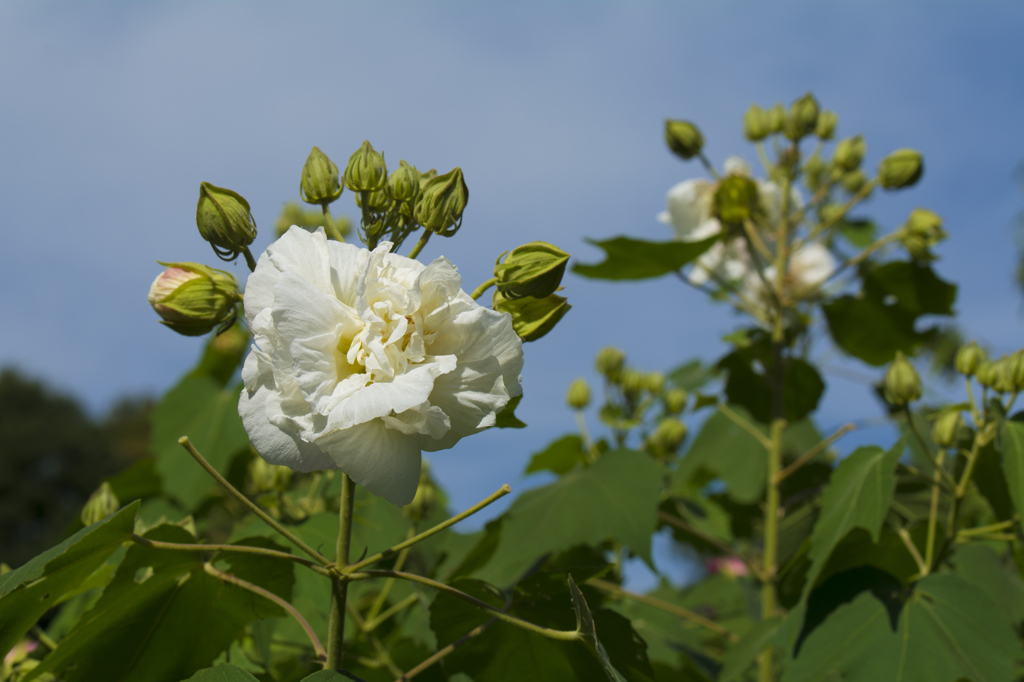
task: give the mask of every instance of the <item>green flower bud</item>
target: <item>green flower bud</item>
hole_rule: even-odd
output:
[[[995,391],[1002,393],[1015,393],[1015,388],[1014,375],[1015,365],[1014,358],[1008,356],[1004,356],[995,362],[994,375],[994,379],[991,386]]]
[[[759,198],[757,186],[753,180],[742,176],[732,175],[720,180],[713,196],[713,215],[728,225],[741,224],[746,220],[754,217],[759,208]]]
[[[448,173],[437,176],[427,181],[423,187],[415,208],[415,220],[426,229],[446,237],[453,236],[461,226],[463,213],[468,202],[468,191],[461,168],[457,167]]]
[[[931,253],[928,241],[919,235],[908,233],[903,233],[900,239],[901,243],[913,259],[917,261],[930,261],[935,259],[935,255]]]
[[[257,233],[256,224],[251,214],[248,202],[238,194],[228,189],[217,187],[203,181],[200,186],[200,194],[197,206],[196,221],[201,236],[210,243],[218,257],[224,260],[232,260],[252,243]]]
[[[902,352],[897,351],[896,356],[885,375],[884,382],[884,392],[886,400],[890,403],[896,405],[904,405],[921,398],[921,382],[917,371],[914,367],[905,357]]]
[[[862,170],[857,169],[852,171],[846,172],[841,176],[840,181],[844,189],[851,194],[855,194],[861,191],[868,182],[868,178]]]
[[[337,167],[318,147],[314,146],[307,159],[303,168],[300,186],[300,196],[306,203],[320,205],[333,202],[341,196],[343,188],[340,182],[339,171]]]
[[[375,212],[383,212],[388,210],[394,203],[386,190],[377,190],[377,191],[365,193],[368,209]],[[355,200],[358,207],[362,208],[364,195],[363,193],[356,193]]]
[[[1013,360],[1013,383],[1015,392],[1024,390],[1024,351],[1018,351],[1012,356]]]
[[[530,297],[512,300],[507,299],[500,291],[495,291],[492,298],[492,308],[496,311],[510,314],[514,331],[525,342],[538,340],[551,331],[558,322],[571,308],[566,298],[553,294],[543,298]]]
[[[823,185],[825,180],[826,168],[824,162],[815,154],[805,163],[803,169],[805,182],[808,188],[813,192],[818,191]]]
[[[852,171],[858,169],[866,152],[866,144],[861,134],[857,136],[843,139],[836,146],[833,156],[833,163],[840,169],[844,171]]]
[[[690,159],[700,153],[704,142],[701,132],[695,125],[687,121],[674,120],[668,119],[665,123],[665,141],[671,151],[684,160]]]
[[[664,388],[666,380],[664,374],[657,372],[651,372],[645,376],[645,387],[651,394],[660,395]]]
[[[815,131],[816,136],[825,141],[832,139],[838,121],[838,117],[836,113],[827,109],[819,115]]]
[[[390,177],[388,183],[388,192],[393,199],[400,202],[413,202],[419,194],[420,190],[420,175],[416,168],[407,164],[404,160],[400,160],[400,168],[393,172]]]
[[[547,242],[532,242],[515,248],[501,263],[501,255],[495,263],[494,274],[498,281],[497,287],[507,299],[511,300],[531,296],[537,298],[543,298],[554,293],[560,285],[570,255]]]
[[[769,124],[769,114],[756,104],[752,104],[744,116],[744,134],[749,141],[755,142],[765,139],[771,132]]]
[[[641,371],[627,367],[622,374],[621,382],[623,390],[626,394],[635,396],[640,394],[645,389],[645,376]]]
[[[590,390],[586,381],[581,378],[577,378],[571,383],[567,393],[566,400],[567,404],[574,410],[580,410],[584,409],[589,405],[591,398]]]
[[[676,388],[671,390],[664,396],[664,403],[666,412],[670,414],[681,414],[685,408],[688,398],[688,392],[680,388]]]
[[[955,367],[958,372],[968,377],[973,376],[978,370],[980,366],[986,359],[986,353],[974,340],[959,349],[955,358]]]
[[[261,457],[257,456],[251,460],[249,467],[249,473],[255,489],[259,493],[274,491],[285,491],[288,487],[292,474],[292,470],[285,466],[272,465]]]
[[[152,283],[148,296],[149,303],[162,318],[162,323],[179,333],[188,336],[204,335],[219,326],[224,327],[233,324],[237,311],[236,305],[240,298],[235,280],[231,274],[194,263],[161,263],[168,267]]]
[[[84,525],[88,526],[111,516],[119,510],[120,502],[108,482],[103,482],[100,486],[90,497],[81,511],[81,520]]]
[[[624,365],[625,356],[623,352],[617,348],[611,347],[604,347],[598,352],[595,363],[596,369],[604,376],[610,380],[616,380],[620,375]]]
[[[408,519],[417,523],[429,517],[433,512],[439,498],[437,487],[430,476],[428,463],[424,460],[422,464],[419,484],[412,502],[402,508],[402,514]]]
[[[785,119],[783,131],[787,138],[794,141],[798,140],[814,132],[817,126],[819,111],[818,104],[811,93],[807,93],[791,105],[790,110]]]
[[[659,424],[657,428],[650,438],[650,442],[657,454],[674,454],[682,444],[685,439],[688,430],[686,424],[672,417],[663,419]]]
[[[947,448],[953,446],[958,440],[958,432],[963,423],[963,421],[959,410],[948,410],[941,413],[934,423],[931,433],[932,440],[941,447]]]
[[[994,387],[997,380],[997,374],[998,370],[996,361],[989,359],[985,359],[979,365],[976,371],[975,376],[980,385],[984,387]]]
[[[785,109],[781,103],[777,103],[772,108],[768,110],[767,115],[768,127],[771,133],[776,133],[781,132],[785,121]]]
[[[881,185],[885,188],[891,190],[906,188],[916,184],[923,172],[923,161],[920,153],[911,149],[901,149],[892,153],[883,159],[879,166],[878,174]]]
[[[912,211],[904,227],[905,232],[922,237],[931,247],[945,239],[948,235],[942,228],[943,221],[938,215],[931,211],[919,208]]]
[[[387,169],[383,155],[375,150],[369,142],[364,140],[363,144],[356,152],[351,155],[344,173],[344,186],[353,191],[365,191],[372,192],[384,189],[388,180]]]

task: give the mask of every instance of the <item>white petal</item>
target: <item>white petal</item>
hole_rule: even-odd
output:
[[[731,175],[751,178],[751,166],[746,160],[738,156],[730,156],[725,160],[723,168],[726,175]]]
[[[245,291],[244,307],[247,321],[251,323],[259,312],[273,303],[273,289],[283,271],[295,272],[312,285],[325,293],[332,293],[328,260],[327,241],[322,228],[313,233],[293,225],[286,233],[268,247],[260,257],[255,271],[248,278]]]
[[[496,359],[492,357],[469,363],[461,364],[455,371],[435,379],[435,387],[429,401],[440,408],[449,418],[451,429],[441,438],[422,437],[420,442],[425,451],[435,451],[450,448],[460,439],[494,425],[496,414],[504,408],[509,399],[501,373],[501,368]]]
[[[331,282],[337,299],[346,304],[354,307],[354,302],[357,296],[357,287],[361,277],[368,267],[370,256],[368,251],[347,243],[341,243],[331,240],[328,244]]]
[[[272,313],[275,330],[282,338],[290,340],[309,338],[332,332],[339,323],[347,322],[353,325],[359,324],[353,310],[339,301],[333,294],[326,294],[316,289],[306,280],[294,272],[290,271],[282,274],[274,288],[274,301]]]
[[[288,433],[277,427],[267,418],[267,399],[273,395],[272,390],[261,387],[251,394],[246,390],[242,390],[239,402],[239,413],[245,429],[254,448],[268,463],[286,466],[294,470],[302,472],[335,468],[334,462],[315,444],[304,441],[296,435]]]
[[[439,408],[426,401],[419,405],[403,412],[392,416],[385,416],[380,419],[389,427],[408,435],[421,434],[435,440],[444,436],[450,429],[450,421],[447,415]]]
[[[710,217],[711,183],[698,179],[693,179],[678,184],[669,190],[667,197],[667,210],[677,237],[682,240],[692,240],[690,233]]]
[[[455,355],[461,364],[471,363],[491,357],[496,358],[501,368],[505,388],[509,396],[514,397],[521,394],[521,374],[523,363],[522,342],[513,330],[510,316],[506,313],[501,313],[481,307],[461,291],[460,296],[453,304],[453,309],[457,313],[427,346],[427,352],[436,355]]]
[[[333,432],[317,441],[338,467],[370,492],[400,506],[410,503],[415,495],[420,475],[420,450],[416,436],[407,435],[388,427],[378,419],[352,428]]]

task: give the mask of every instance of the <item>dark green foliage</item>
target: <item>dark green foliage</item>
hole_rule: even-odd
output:
[[[596,279],[617,280],[634,280],[658,277],[677,271],[685,265],[695,260],[720,239],[716,236],[699,242],[651,242],[624,237],[618,237],[603,241],[587,240],[605,251],[607,260],[596,265],[574,264],[573,271],[583,276]]]

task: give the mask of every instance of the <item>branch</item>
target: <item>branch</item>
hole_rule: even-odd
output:
[[[478,626],[450,644],[442,648],[397,679],[395,682],[406,682],[420,673],[425,671],[457,648],[473,638],[481,634],[494,623],[499,619],[495,617]]]
[[[776,478],[776,483],[780,483],[831,445],[843,435],[855,429],[855,425],[851,423],[843,426],[830,436],[820,442],[799,458],[779,472]]]
[[[233,552],[259,555],[292,561],[304,565],[321,574],[330,576],[329,572],[313,562],[288,553],[270,549],[241,545],[199,544],[174,543],[151,540],[133,533],[132,541],[138,544],[159,549],[182,551],[211,552]]]
[[[769,438],[762,433],[759,429],[730,408],[724,403],[719,403],[718,408],[725,416],[756,438],[761,445],[768,451],[772,444]]]

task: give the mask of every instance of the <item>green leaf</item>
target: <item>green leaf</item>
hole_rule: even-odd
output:
[[[183,682],[258,682],[257,678],[242,668],[231,664],[222,664],[211,668],[207,668],[199,671]]]
[[[574,611],[576,615],[577,631],[592,654],[596,656],[605,674],[610,682],[626,682],[625,678],[618,672],[612,664],[607,653],[598,636],[593,615],[582,593],[570,575],[568,579],[568,583]]]
[[[745,634],[743,638],[729,649],[723,661],[723,666],[718,678],[719,682],[734,682],[738,681],[758,656],[770,643],[778,630],[781,623],[781,618],[773,618],[759,622]]]
[[[838,230],[848,242],[852,245],[863,249],[871,245],[876,239],[877,227],[874,222],[864,219],[844,219],[839,222],[837,226]]]
[[[1014,517],[1015,511],[1015,504],[1008,485],[1016,476],[1016,470],[1012,476],[1007,471],[1007,460],[1002,457],[993,440],[980,449],[976,460],[974,473],[972,479],[982,496],[987,500],[998,520],[1008,520]],[[1017,464],[1010,464],[1011,468]]]
[[[540,557],[548,553],[562,551],[581,544],[598,544],[609,538],[616,539],[649,563],[651,535],[656,527],[656,512],[665,473],[663,468],[646,454],[625,450],[606,452],[598,461],[586,468],[573,470],[552,484],[526,491],[513,502],[503,521],[500,540],[494,558],[476,575],[494,584],[511,585]]]
[[[521,394],[510,399],[501,412],[496,415],[495,427],[500,428],[524,428],[528,425],[522,421],[513,413],[523,398]]]
[[[1012,623],[1019,624],[1024,620],[1024,580],[1013,561],[1005,561],[991,547],[984,544],[976,543],[959,547],[952,558],[956,573],[959,577],[984,591]]]
[[[573,267],[573,271],[583,276],[596,279],[617,280],[634,280],[658,277],[676,271],[699,257],[718,241],[720,237],[716,236],[699,242],[682,242],[678,241],[652,242],[624,237],[617,237],[606,241],[586,240],[606,251],[606,259],[602,263],[591,265],[576,263]]]
[[[1024,518],[1024,423],[1009,421],[1005,421],[1001,429],[1001,442],[1003,453],[1003,467],[1009,492],[1019,514]]]
[[[851,603],[839,607],[805,641],[798,655],[785,669],[781,682],[818,682],[832,679],[847,682],[954,682],[965,679],[975,682],[1011,682],[1014,678],[1014,662],[1020,655],[1020,645],[1010,624],[989,596],[979,588],[954,575],[934,574],[918,582],[895,619],[881,602],[869,593],[863,593]]]
[[[767,451],[758,439],[735,423],[720,411],[716,411],[707,420],[693,441],[672,477],[672,490],[685,494],[690,490],[692,477],[702,470],[722,480],[727,486],[731,497],[741,503],[753,502],[762,496],[765,482],[767,462]],[[745,419],[751,420],[750,412],[739,406],[731,405],[732,409]],[[767,435],[762,425],[756,426]]]
[[[165,550],[134,544],[128,551],[115,576],[95,605],[80,619],[57,648],[27,677],[26,682],[46,672],[55,672],[66,682],[82,682],[100,679],[110,682],[177,682],[207,666],[239,636],[247,622],[280,614],[279,607],[253,593],[223,582],[205,572],[200,554]],[[229,563],[227,571],[288,598],[289,580],[281,574],[280,560],[252,555],[222,554],[217,557]],[[192,543],[196,540],[186,530],[174,525],[162,525],[146,534],[147,538],[163,541]]]
[[[351,678],[344,675],[340,672],[333,670],[323,670],[315,673],[302,679],[301,682],[350,682]]]
[[[766,377],[754,369],[751,363],[757,361],[762,364],[767,360],[762,358],[752,348],[733,352],[721,359],[717,366],[728,371],[728,377],[725,389],[729,402],[745,407],[757,421],[768,424],[771,420],[771,394]],[[816,408],[824,391],[824,383],[816,369],[804,360],[797,358],[789,358],[785,365],[784,408],[787,421],[794,423],[803,419]]]
[[[222,389],[214,379],[206,376],[186,378],[168,392],[153,411],[152,420],[151,448],[157,456],[156,468],[162,479],[164,492],[182,503],[189,510],[193,510],[217,488],[217,484],[188,454],[177,441],[180,437],[187,436],[203,456],[217,469],[224,473],[235,455],[250,445],[238,414],[237,404],[240,388]]]
[[[705,365],[699,358],[687,362],[677,367],[668,373],[666,377],[669,383],[674,387],[692,391],[702,388],[714,378],[716,369]]]
[[[822,306],[833,340],[844,350],[872,365],[879,366],[890,362],[898,350],[912,355],[916,348],[934,336],[935,328],[918,332],[915,327],[918,318],[923,315],[951,315],[957,287],[939,279],[929,267],[911,262],[891,262],[862,272],[863,286],[860,296],[844,296]]]
[[[139,504],[135,502],[125,507],[114,515],[81,530],[58,545],[35,557],[19,568],[0,576],[0,650],[8,652],[49,609],[76,594],[93,573],[101,568],[122,543],[131,539],[136,514]]]
[[[588,460],[580,437],[576,435],[567,435],[555,441],[542,451],[533,454],[525,473],[532,473],[537,471],[548,470],[560,475],[569,471],[578,464]]]
[[[858,448],[838,465],[822,498],[822,508],[812,534],[808,557],[811,562],[805,585],[805,595],[810,592],[833,550],[852,529],[862,528],[869,533],[873,541],[877,541],[895,489],[895,469],[904,450],[904,441],[900,441],[887,452],[875,446]]]

